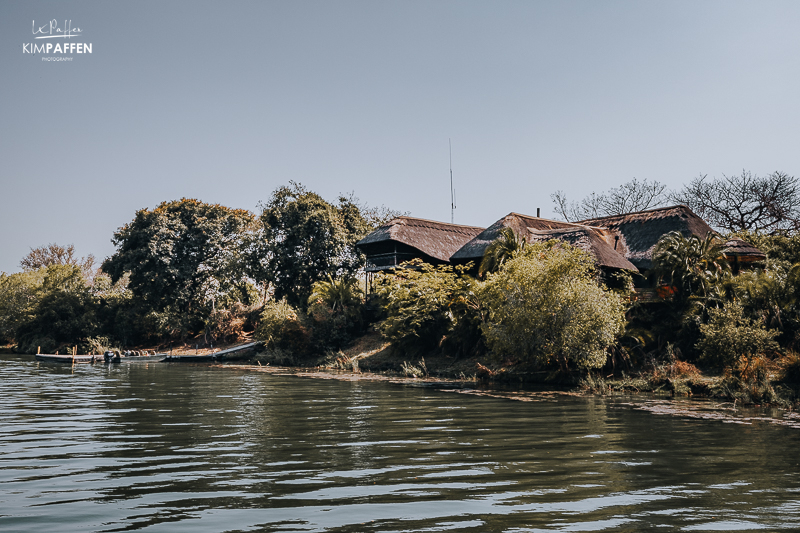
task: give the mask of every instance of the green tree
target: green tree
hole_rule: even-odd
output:
[[[704,238],[693,235],[687,238],[679,232],[671,232],[662,237],[656,245],[652,253],[653,269],[659,282],[670,288],[673,296],[659,302],[633,306],[630,323],[631,330],[644,329],[651,333],[656,345],[651,347],[662,351],[668,345],[672,345],[677,353],[688,360],[694,360],[697,354],[696,346],[701,334],[699,328],[708,318],[708,310],[722,305],[730,296],[729,284],[731,279],[729,265],[722,257],[722,244],[716,234],[710,233]]]
[[[264,205],[260,219],[263,225],[263,239],[266,244],[260,276],[274,285],[276,299],[286,298],[289,303],[298,307],[306,305],[315,282],[333,278],[352,276],[363,263],[363,258],[353,245],[372,229],[361,215],[360,208],[353,197],[340,197],[338,205],[334,206],[299,184],[291,182],[289,186],[282,186],[274,192],[269,202]]]
[[[33,313],[33,317],[20,326],[17,331],[18,340],[21,350],[27,352],[34,352],[39,346],[46,352],[62,349],[66,347],[81,344],[90,337],[96,336],[100,331],[96,316],[96,303],[88,290],[82,291],[62,291],[56,290],[48,293],[40,299]]]
[[[248,273],[241,258],[248,234],[254,230],[254,218],[249,211],[229,208],[216,204],[208,204],[192,199],[183,199],[179,201],[165,202],[152,210],[144,209],[138,211],[134,220],[118,230],[112,239],[118,251],[103,263],[103,269],[115,282],[128,272],[130,276],[128,286],[134,295],[156,311],[168,311],[176,318],[177,326],[184,338],[191,326],[197,324],[216,304],[235,288],[247,283]]]
[[[19,329],[36,318],[42,309],[40,305],[42,299],[54,293],[60,293],[79,294],[88,293],[89,289],[80,267],[76,265],[64,264],[52,264],[48,266],[25,272],[8,275],[0,273],[0,338],[6,341],[18,340]]]
[[[4,273],[0,274],[0,340],[7,342],[13,341],[16,337],[16,333],[19,326],[32,318],[34,309],[41,296],[41,289],[47,269],[39,269],[32,271],[8,275]]]
[[[393,273],[381,275],[375,282],[375,293],[383,303],[387,316],[378,326],[379,331],[397,348],[409,352],[422,352],[441,346],[454,332],[463,333],[458,326],[478,310],[468,302],[473,302],[475,280],[464,274],[464,267],[453,268],[449,264],[436,267],[416,261],[405,263],[408,268],[397,270]]]
[[[722,243],[715,234],[709,233],[704,239],[694,235],[687,238],[679,232],[675,231],[667,234],[660,239],[653,250],[652,258],[657,275],[673,287],[679,300],[686,301],[691,297],[706,298],[729,276],[730,270],[728,263],[722,258]]]
[[[791,318],[800,299],[800,263],[787,270],[778,265],[766,270],[745,271],[734,278],[731,283],[737,299],[750,316],[755,316],[762,320],[768,328],[783,330],[786,326],[785,322],[787,318]]]
[[[94,276],[95,266],[95,258],[91,254],[86,257],[78,258],[75,254],[75,249],[73,245],[63,246],[53,243],[36,248],[32,248],[30,252],[19,262],[24,271],[28,272],[55,265],[78,266],[88,281],[91,281]]]
[[[557,241],[528,245],[525,252],[510,260],[495,274],[489,276],[478,293],[488,314],[482,327],[489,349],[497,355],[515,357],[537,364],[556,364],[564,371],[571,363],[580,368],[601,368],[606,362],[608,350],[614,345],[624,326],[624,306],[618,296],[600,287],[593,277],[593,260],[587,253]]]
[[[510,228],[506,227],[501,230],[498,237],[491,243],[487,247],[479,267],[479,275],[482,277],[491,272],[495,272],[508,260],[519,254],[524,250],[526,243],[526,239],[518,235]]]

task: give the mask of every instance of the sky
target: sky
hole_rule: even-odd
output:
[[[92,254],[100,260],[114,253],[113,234],[141,209],[184,197],[258,212],[276,188],[295,180],[330,201],[351,192],[369,206],[381,205],[422,218],[450,222],[450,145],[456,202],[454,222],[485,227],[512,211],[555,218],[551,194],[560,189],[573,201],[635,179],[657,180],[676,190],[703,173],[716,178],[748,170],[760,176],[778,170],[800,177],[800,1],[412,1],[115,1],[4,1],[0,2],[0,272],[16,272],[29,249],[53,243],[74,245],[79,256]],[[91,43],[91,53],[34,53],[32,44]],[[70,38],[60,37],[68,28],[81,30]]]

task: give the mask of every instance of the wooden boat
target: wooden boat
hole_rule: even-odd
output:
[[[136,355],[132,354],[121,357],[121,361],[127,362],[148,361],[159,361],[169,354],[163,353],[154,353],[147,355]]]
[[[227,356],[241,351],[255,348],[260,342],[252,342],[205,355],[169,355],[162,353],[147,355],[142,355],[138,352],[132,352],[124,353],[108,351],[101,355],[76,355],[77,348],[73,348],[73,355],[45,354],[37,353],[35,357],[40,361],[47,362],[77,364],[114,363],[145,361],[174,362],[212,362],[222,360]]]
[[[161,360],[163,362],[212,362],[222,360],[227,356],[241,351],[255,348],[260,342],[252,342],[246,344],[240,345],[210,354],[202,355],[169,355]]]
[[[161,358],[161,362],[212,362],[216,360],[216,354],[210,354],[208,355],[168,355],[162,359]]]
[[[103,362],[108,363],[135,362],[144,361],[159,361],[167,354],[155,354],[157,353],[148,354],[137,351],[127,351],[123,352],[115,351],[106,351],[103,356]]]
[[[101,355],[76,355],[76,349],[73,349],[73,354],[46,354],[36,353],[35,358],[39,361],[57,363],[80,364],[111,363],[146,361],[160,361],[166,354],[162,353],[149,355],[142,355],[138,352],[130,352],[126,354],[117,352],[108,351]]]
[[[103,355],[73,355],[65,354],[61,355],[57,354],[36,354],[35,357],[38,361],[58,363],[79,364],[86,364],[103,363]]]

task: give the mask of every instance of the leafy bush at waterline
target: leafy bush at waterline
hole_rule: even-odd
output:
[[[313,342],[318,351],[338,350],[342,348],[357,336],[363,332],[364,324],[363,315],[364,309],[363,294],[356,279],[346,276],[336,279],[329,276],[326,281],[318,281],[313,284],[311,294],[308,300],[308,314],[311,319]]]
[[[386,317],[378,326],[379,331],[397,348],[409,353],[424,352],[445,344],[458,351],[465,338],[472,337],[472,347],[480,345],[480,332],[477,326],[469,327],[477,306],[470,303],[474,298],[474,280],[463,273],[463,269],[445,265],[436,267],[418,262],[408,262],[406,268],[378,277],[375,286],[375,292],[384,304]]]
[[[539,364],[558,364],[563,370],[571,363],[580,368],[597,368],[605,365],[608,349],[614,345],[624,326],[624,307],[618,296],[600,287],[592,277],[593,261],[587,253],[556,241],[528,246],[524,253],[510,260],[484,283],[479,293],[483,306],[488,310],[488,317],[481,327],[490,350],[497,355],[513,357]]]
[[[310,347],[311,333],[303,317],[297,310],[287,303],[285,299],[271,300],[265,305],[260,318],[260,322],[254,333],[254,337],[258,340],[264,341],[265,345],[268,349],[279,349],[291,351],[294,355],[304,355],[308,353]]]
[[[697,346],[701,353],[701,357],[704,362],[722,367],[733,367],[739,364],[741,359],[748,359],[777,351],[779,347],[775,339],[778,332],[765,329],[761,323],[744,316],[742,306],[737,303],[726,303],[722,308],[709,310],[709,322],[700,326],[702,338]]]

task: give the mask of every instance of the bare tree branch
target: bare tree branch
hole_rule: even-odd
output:
[[[551,194],[551,199],[555,205],[555,210],[558,216],[569,222],[577,220],[581,218],[578,212],[579,206],[574,202],[569,203],[563,191],[557,190],[555,193]]]
[[[33,249],[20,261],[20,265],[24,271],[32,271],[37,269],[54,265],[71,265],[80,267],[84,274],[90,277],[93,272],[95,260],[94,256],[90,254],[87,257],[78,259],[75,255],[75,250],[74,245],[69,245],[64,247],[54,243],[53,243]]]
[[[744,230],[773,233],[785,230],[800,230],[800,186],[797,179],[782,172],[776,172],[764,177],[758,176],[744,170],[740,176],[727,176],[723,174],[722,178],[710,179],[704,174],[693,180],[680,191],[670,193],[669,199],[686,205],[716,228],[727,231],[735,231]]]
[[[574,221],[615,215],[644,210],[662,205],[667,198],[664,193],[666,186],[658,181],[638,180],[634,177],[632,180],[604,193],[597,193],[593,192],[578,203],[568,201],[562,190],[556,191],[551,197],[557,214],[567,221]]]

